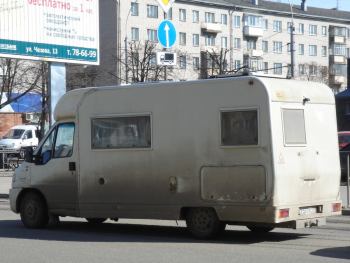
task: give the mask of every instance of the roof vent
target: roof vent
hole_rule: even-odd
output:
[[[301,5],[301,10],[303,11],[307,11],[307,9],[306,0],[302,0]]]
[[[258,0],[252,0],[252,4],[254,5],[258,5]]]

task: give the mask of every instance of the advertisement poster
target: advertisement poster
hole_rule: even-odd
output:
[[[68,63],[90,64],[95,65],[99,65],[99,9],[98,0],[62,0],[58,1],[52,0],[0,0],[0,57],[10,57]]]

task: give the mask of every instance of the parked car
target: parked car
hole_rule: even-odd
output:
[[[350,131],[340,131],[342,132],[338,132],[339,145],[339,149],[341,149],[346,146],[350,144]]]
[[[36,147],[38,144],[38,127],[35,125],[17,125],[13,127],[1,138],[0,143],[0,149],[17,151],[20,153],[21,149],[25,148],[26,147]],[[22,155],[21,158],[25,154],[20,154]]]
[[[341,182],[344,183],[346,182],[347,178],[347,158],[348,154],[350,157],[350,144],[349,142],[346,146],[340,149],[340,155],[341,173]]]

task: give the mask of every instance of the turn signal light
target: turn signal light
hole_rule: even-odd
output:
[[[333,203],[332,206],[332,212],[337,212],[341,211],[341,203]]]
[[[279,216],[278,214],[279,218],[285,218],[289,217],[289,209],[280,209],[279,212]]]

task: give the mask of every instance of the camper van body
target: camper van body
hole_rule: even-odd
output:
[[[243,77],[183,82],[135,85],[127,87],[90,88],[70,91],[60,99],[55,111],[56,123],[34,152],[34,159],[24,163],[16,170],[10,192],[11,209],[15,212],[25,213],[22,206],[28,196],[38,195],[50,215],[90,218],[114,218],[187,219],[198,208],[207,208],[214,212],[220,222],[253,226],[289,227],[293,228],[323,225],[326,216],[339,215],[341,211],[341,203],[339,199],[340,172],[334,97],[329,88],[323,84],[298,81],[247,76]],[[64,155],[56,154],[59,147],[66,144],[71,145]],[[43,161],[44,149],[51,151],[48,160]],[[57,145],[48,148],[50,142]]]

